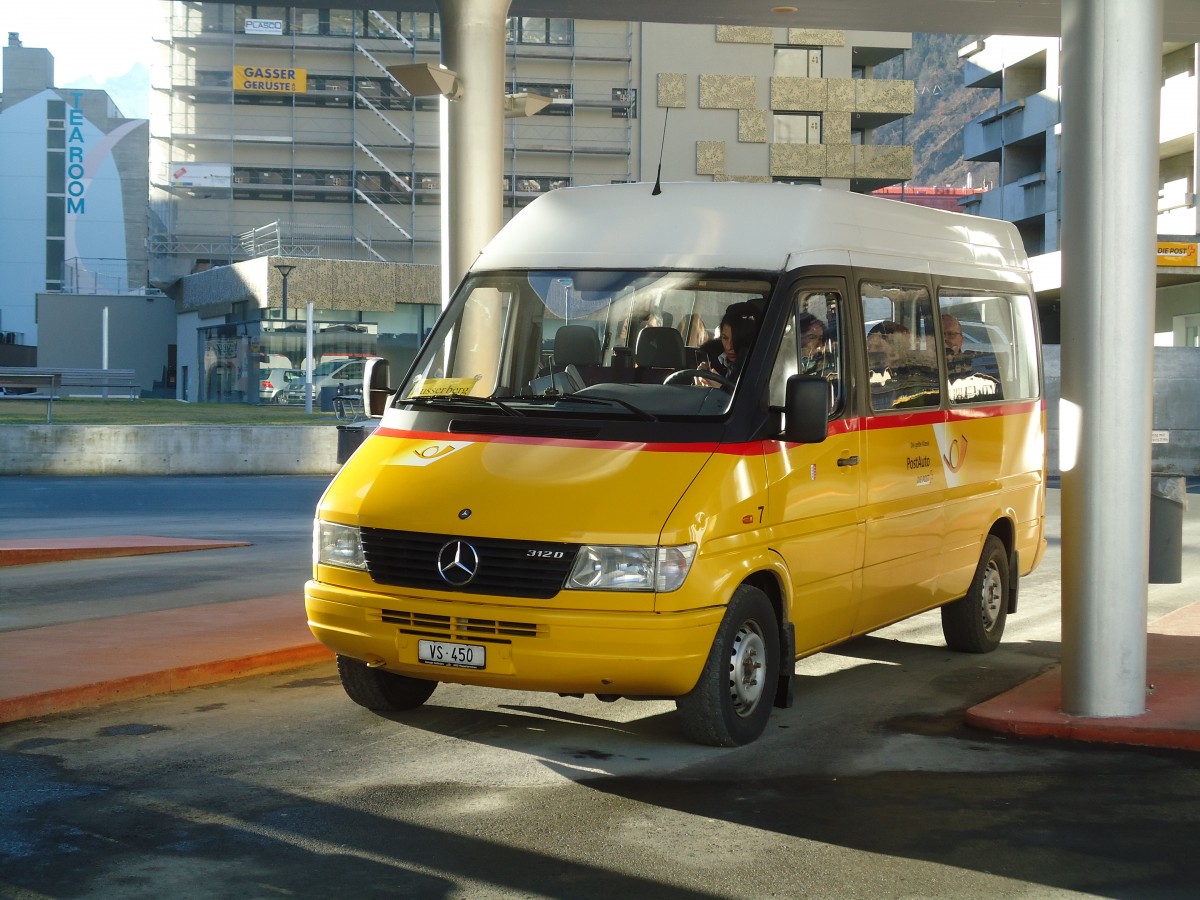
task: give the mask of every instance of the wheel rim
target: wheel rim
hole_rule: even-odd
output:
[[[980,601],[982,623],[985,631],[992,632],[1000,616],[1003,600],[1003,583],[1000,571],[995,562],[989,562],[982,581]]]
[[[766,645],[761,630],[755,621],[745,621],[734,637],[730,661],[729,683],[730,695],[734,712],[741,718],[751,714],[757,706],[765,690]]]

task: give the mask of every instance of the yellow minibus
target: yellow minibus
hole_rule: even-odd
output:
[[[791,705],[795,659],[939,606],[947,646],[975,654],[994,650],[1017,603],[1018,582],[1044,555],[1044,411],[1035,310],[1025,252],[1012,224],[806,185],[679,182],[555,189],[526,206],[481,252],[394,393],[369,383],[369,404],[382,420],[332,480],[315,513],[313,577],[304,588],[309,625],[334,654],[349,698],[370,709],[394,711],[419,707],[442,682],[615,699],[673,698],[684,734],[701,743],[730,746],[754,741],[765,728],[772,708]]]

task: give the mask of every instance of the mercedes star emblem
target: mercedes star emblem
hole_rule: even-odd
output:
[[[464,541],[449,541],[440,548],[437,559],[438,573],[444,581],[454,587],[465,586],[473,580],[479,570],[480,560],[477,550],[470,544]]]

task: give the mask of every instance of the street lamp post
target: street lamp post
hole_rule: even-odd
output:
[[[282,312],[282,319],[286,323],[287,318],[288,296],[288,276],[296,267],[291,264],[279,263],[274,266],[280,274],[282,278],[282,292],[281,296]]]
[[[306,303],[306,327],[305,392],[306,401],[305,406],[306,415],[312,415],[312,410],[314,385],[312,380],[314,347],[314,316],[313,301],[309,299]]]

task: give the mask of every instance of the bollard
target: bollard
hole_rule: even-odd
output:
[[[1181,475],[1152,474],[1149,533],[1149,584],[1173,584],[1182,582],[1182,542],[1183,514],[1186,508],[1186,478]]]

